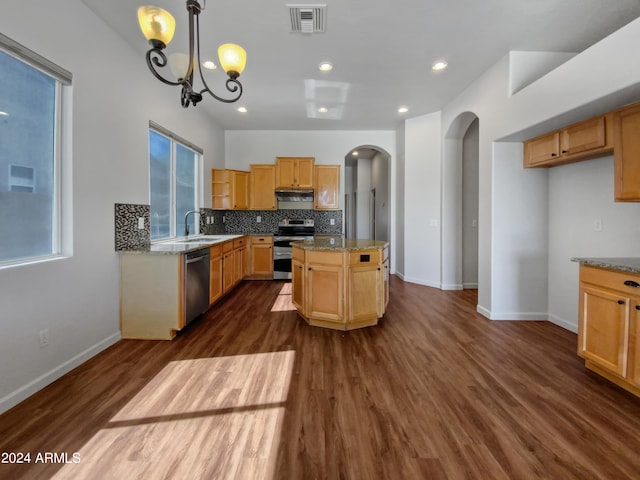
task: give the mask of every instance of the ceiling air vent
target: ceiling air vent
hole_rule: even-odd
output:
[[[326,4],[300,5],[302,4],[287,4],[286,6],[289,8],[291,24],[291,32],[296,33],[324,33],[326,30],[325,18],[326,20]]]

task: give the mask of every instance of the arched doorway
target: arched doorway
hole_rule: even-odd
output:
[[[381,148],[371,145],[361,145],[353,148],[345,156],[345,197],[344,201],[345,223],[345,238],[365,238],[388,241],[390,237],[390,154]]]
[[[445,135],[443,161],[442,236],[442,266],[441,279],[442,289],[478,288],[478,230],[479,226],[478,209],[479,119],[473,112],[464,112],[455,118]]]

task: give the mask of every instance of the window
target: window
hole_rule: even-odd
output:
[[[200,187],[200,167],[202,151],[193,145],[156,125],[151,125],[149,132],[150,189],[150,211],[151,241],[171,238],[184,235],[184,216],[189,211],[198,209]],[[188,217],[189,232],[194,233],[198,232],[199,218],[197,214],[193,214]]]
[[[70,95],[62,96],[71,84],[71,74],[0,33],[0,226],[0,266],[14,265],[58,256],[62,253],[61,196],[62,151],[68,151],[68,146],[63,144],[63,110],[67,110]]]

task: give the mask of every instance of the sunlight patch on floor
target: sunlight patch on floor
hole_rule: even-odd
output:
[[[293,311],[297,309],[292,302],[292,283],[287,281],[283,286],[278,295],[271,309],[271,312],[289,311]]]
[[[98,478],[187,478],[191,479],[230,478],[272,479],[275,465],[281,428],[295,356],[294,350],[215,358],[193,359],[171,362],[110,420],[107,425],[79,450],[81,463],[66,465],[54,475],[56,479]]]

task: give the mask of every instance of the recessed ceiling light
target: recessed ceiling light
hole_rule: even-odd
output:
[[[0,116],[9,116],[9,114],[8,113],[4,111],[0,111]]]
[[[323,62],[319,64],[319,70],[325,72],[331,71],[333,69],[333,65],[329,62]]]
[[[359,152],[356,150],[355,149],[352,153],[353,156],[357,156]]]
[[[247,107],[243,106],[241,106],[237,108],[237,111],[241,113],[247,113],[248,111]]]
[[[409,107],[403,106],[398,108],[398,113],[407,113],[409,109],[407,108]]]
[[[209,61],[204,61],[202,64],[203,67],[210,70],[213,70],[217,69],[217,65],[212,61],[208,60]]]
[[[321,113],[327,113],[328,111],[329,110],[325,107],[320,107],[319,109],[318,107],[318,112]]]
[[[444,70],[447,66],[448,65],[447,62],[443,61],[438,61],[432,64],[432,70],[437,71]]]

